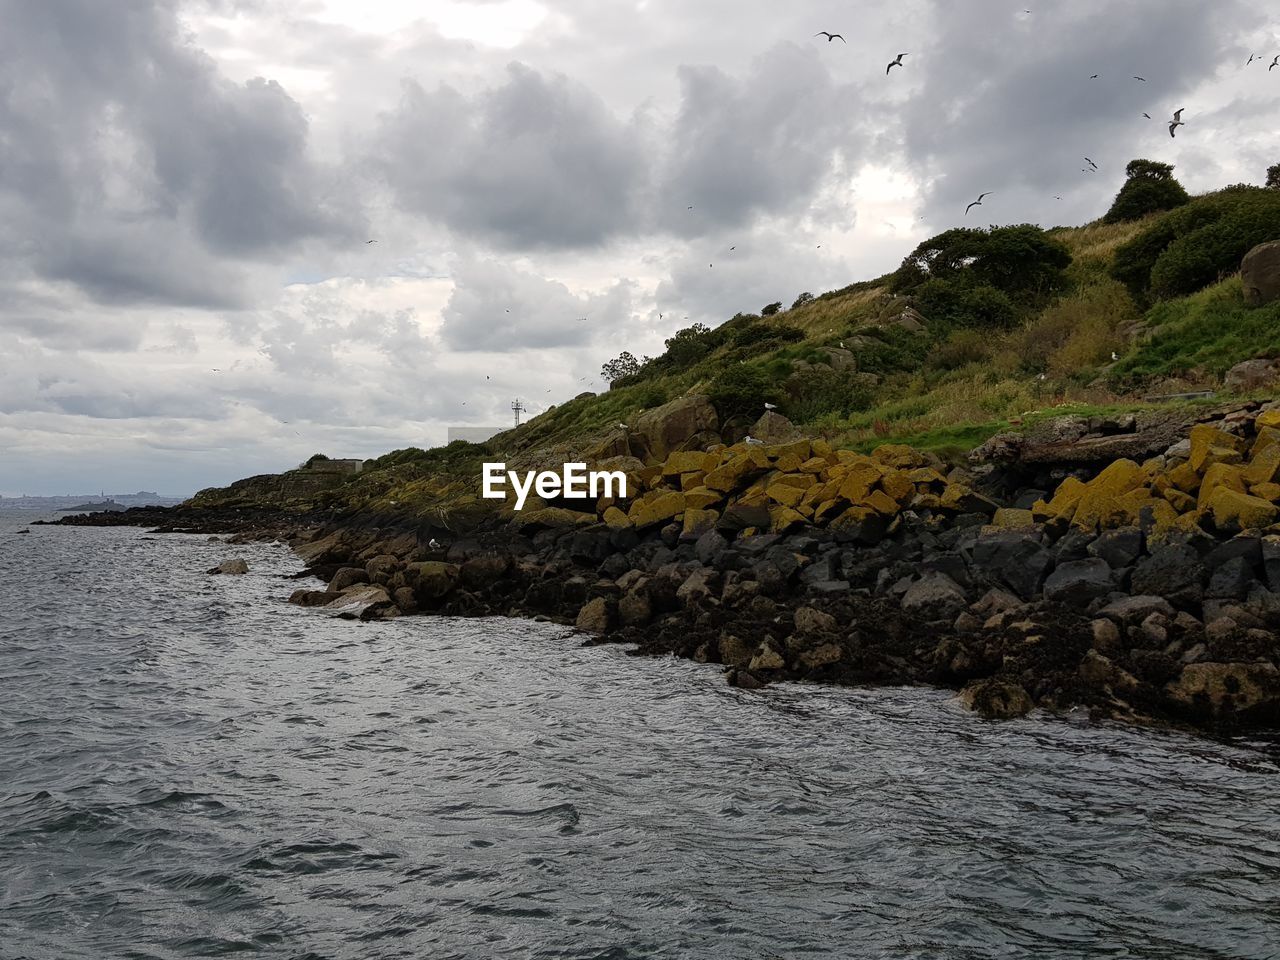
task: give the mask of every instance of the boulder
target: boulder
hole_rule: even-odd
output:
[[[226,561],[217,566],[208,570],[206,573],[216,575],[242,575],[248,573],[248,563],[243,559],[238,558]]]
[[[347,567],[339,569],[333,576],[327,588],[330,593],[338,593],[353,585],[370,582],[369,576],[365,569],[354,567]]]
[[[1235,365],[1228,370],[1224,378],[1224,388],[1230,392],[1243,394],[1273,390],[1280,385],[1280,360],[1252,359]]]
[[[1169,544],[1156,547],[1151,555],[1140,560],[1135,567],[1130,581],[1133,595],[1150,595],[1163,597],[1176,607],[1191,607],[1202,599],[1207,572],[1197,552],[1187,544]]]
[[[1199,662],[1185,666],[1178,678],[1166,684],[1165,691],[1173,703],[1185,711],[1200,718],[1221,719],[1237,719],[1260,722],[1272,722],[1280,713],[1280,672],[1274,664],[1267,662]]]
[[[613,624],[613,613],[608,598],[602,597],[597,597],[590,600],[580,609],[575,622],[575,626],[579,631],[601,634],[607,632]]]
[[[748,433],[754,438],[761,440],[767,444],[778,444],[787,443],[801,438],[802,434],[786,417],[772,410],[766,410],[764,414],[753,424]]]
[[[1089,558],[1082,560],[1070,561],[1059,566],[1045,580],[1043,592],[1046,600],[1083,608],[1095,599],[1106,595],[1115,588],[1111,568],[1102,558]]]
[[[1250,589],[1256,582],[1252,567],[1244,557],[1237,556],[1227,560],[1214,570],[1209,580],[1206,596],[1213,599],[1244,600],[1249,594]]]
[[[640,452],[655,460],[665,460],[670,453],[683,449],[692,439],[705,432],[717,430],[719,421],[715,409],[707,395],[694,394],[677,398],[663,405],[638,415],[630,433],[631,441],[641,446]]]
[[[1032,700],[1026,690],[1017,682],[1004,678],[989,678],[972,682],[962,689],[959,695],[960,703],[988,719],[1010,719],[1023,716],[1033,708]]]
[[[1122,625],[1139,624],[1152,614],[1161,614],[1167,617],[1173,617],[1176,611],[1167,600],[1160,596],[1142,595],[1135,595],[1118,599],[1106,605],[1098,613],[1099,618],[1109,618]]]
[[[931,620],[952,620],[967,607],[968,601],[964,591],[954,580],[942,573],[930,573],[910,586],[903,597],[901,603],[904,610],[915,615]]]
[[[1251,306],[1261,306],[1280,300],[1280,240],[1260,244],[1251,249],[1242,260],[1241,267],[1244,301]]]
[[[803,634],[814,634],[834,631],[837,625],[836,617],[808,606],[798,608],[794,615],[794,623],[796,631]]]
[[[976,575],[1002,583],[1012,589],[1025,601],[1038,593],[1053,566],[1053,558],[1050,552],[1037,538],[1023,533],[1003,532],[979,538],[973,546],[973,566]]]
[[[425,561],[409,564],[406,569],[406,578],[408,585],[412,587],[419,602],[431,602],[447,596],[454,588],[458,579],[459,569],[456,565],[439,561]]]

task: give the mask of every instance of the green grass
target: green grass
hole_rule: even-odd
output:
[[[1148,337],[1113,368],[1112,375],[1122,382],[1134,383],[1159,377],[1219,378],[1232,366],[1244,360],[1265,356],[1280,356],[1280,303],[1252,309],[1243,303],[1241,279],[1234,276],[1188,297],[1156,304],[1146,315]]]

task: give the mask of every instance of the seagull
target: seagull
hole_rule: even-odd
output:
[[[1138,80],[1143,82],[1147,82],[1145,78],[1135,75],[1134,74],[1133,79]]]
[[[366,240],[366,244],[370,244],[378,242],[376,239],[368,239],[370,240]]]
[[[1110,355],[1111,361],[1115,361],[1119,360],[1118,355],[1115,351],[1111,351]]]
[[[1246,61],[1246,66],[1252,63],[1256,58],[1256,54],[1251,54],[1247,62]]]
[[[692,210],[693,209],[693,205],[689,205],[687,208],[688,210]]]
[[[1280,64],[1280,55],[1277,55],[1268,68],[1268,72],[1275,67]]]
[[[438,541],[434,538],[431,538],[428,545],[429,549],[436,550],[440,549],[443,545]]]
[[[1148,119],[1152,119],[1150,115],[1148,113],[1144,112],[1142,114],[1143,117]]]
[[[1097,170],[1097,164],[1089,158],[1085,157],[1086,162],[1095,170]]]
[[[828,41],[831,42],[835,39],[838,38],[847,43],[841,34],[824,31],[820,31],[813,37],[822,36],[826,36]]]
[[[752,445],[761,445],[765,442],[749,435],[744,437],[744,443]]]
[[[903,53],[899,53],[894,60],[890,62],[886,68],[886,76],[893,66],[903,66],[902,59],[909,54]]]
[[[1063,198],[1060,196],[1055,195],[1054,198],[1055,200],[1059,200],[1059,201]]]
[[[736,246],[732,246],[728,249],[731,251],[732,251],[736,250]]]
[[[630,429],[626,423],[619,423],[615,425],[617,429],[622,429],[620,430],[626,431]]]
[[[1171,138],[1175,137],[1175,132],[1177,127],[1186,124],[1179,118],[1185,108],[1180,108],[1174,113],[1173,118],[1169,124],[1169,130]]]
[[[1184,112],[1185,108],[1179,108],[1173,115],[1173,119],[1175,122],[1182,123],[1181,118],[1181,114]]]
[[[991,195],[991,192],[983,192],[978,198],[978,199],[972,202],[966,207],[965,216],[974,205],[982,205],[982,201],[987,195]]]
[[[1096,79],[1100,76],[1097,74],[1095,74],[1090,76],[1090,79]]]

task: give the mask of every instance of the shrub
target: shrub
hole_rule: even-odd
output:
[[[663,358],[671,368],[679,370],[688,368],[706,356],[717,344],[712,330],[704,324],[696,323],[689,327],[679,330],[670,338],[665,341],[666,351]]]
[[[972,228],[954,228],[923,242],[905,260],[891,278],[890,287],[895,292],[912,292],[931,280],[940,280],[973,287],[988,286],[1003,293],[1021,306],[1029,306],[1039,302],[1066,284],[1064,272],[1071,262],[1071,254],[1065,245],[1038,226],[1024,224],[990,229]]]
[[[899,327],[889,327],[877,331],[854,350],[859,371],[883,374],[919,369],[924,363],[931,349],[931,342],[928,337],[912,333]]]
[[[1006,294],[990,285],[972,285],[960,280],[930,279],[914,291],[918,307],[930,321],[965,328],[990,328],[1007,329],[1016,325],[1020,313]]]
[[[796,422],[809,423],[829,414],[845,414],[869,409],[873,401],[873,389],[862,381],[854,371],[817,368],[793,376],[787,385],[788,395],[787,414]]]
[[[815,299],[813,294],[807,291],[800,294],[793,303],[791,309],[795,309],[813,301]]]
[[[1137,220],[1152,213],[1174,209],[1189,202],[1190,197],[1182,186],[1172,175],[1174,167],[1169,164],[1142,159],[1134,159],[1126,167],[1127,180],[1118,193],[1111,207],[1103,218],[1103,222],[1110,224]]]
[[[605,363],[601,369],[601,377],[611,383],[623,377],[633,376],[640,370],[640,362],[628,351],[623,351],[618,357]]]
[[[783,303],[779,301],[768,304],[761,309],[761,316],[773,316],[780,312]]]
[[[722,421],[737,415],[760,415],[765,402],[777,402],[777,391],[763,367],[752,364],[734,364],[718,375],[708,388],[708,394]]]
[[[1265,186],[1272,189],[1280,189],[1280,164],[1276,164],[1269,167],[1267,170]]]
[[[1125,285],[1137,302],[1144,304],[1151,300],[1190,294],[1218,281],[1224,275],[1236,271],[1243,256],[1255,245],[1280,236],[1280,191],[1240,185],[1197,198],[1166,216],[1117,249],[1111,275]]]
[[[990,338],[979,330],[961,329],[955,331],[941,344],[935,349],[930,362],[941,370],[954,370],[985,359],[990,356]]]

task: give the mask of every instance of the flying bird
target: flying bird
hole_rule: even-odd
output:
[[[903,66],[902,59],[909,54],[903,53],[899,53],[894,60],[889,63],[886,68],[886,76],[893,66]]]
[[[1268,72],[1275,67],[1280,64],[1280,55],[1277,55],[1269,66],[1268,68]]]
[[[970,203],[965,210],[965,216],[973,206],[982,205],[982,201],[985,196],[991,195],[991,192],[982,192],[977,200]]]
[[[1181,119],[1181,115],[1186,108],[1179,108],[1173,115],[1173,120],[1177,122],[1182,123]]]
[[[731,251],[732,251],[736,250],[736,246],[732,246],[728,249]]]
[[[1094,170],[1098,169],[1096,163],[1086,156],[1084,159]]]
[[[1132,79],[1138,80],[1144,82],[1148,82],[1142,77],[1134,75]]]
[[[1095,79],[1099,78],[1099,74],[1095,74],[1090,76],[1090,79]]]
[[[841,34],[824,31],[820,31],[813,36],[826,36],[829,43],[830,42],[837,38],[838,38],[847,43]]]
[[[1186,124],[1179,118],[1185,108],[1179,108],[1174,114],[1172,119],[1169,124],[1169,130],[1171,138],[1175,138],[1176,127]]]
[[[1142,114],[1143,117],[1148,119],[1152,119],[1150,115],[1148,113],[1144,112]]]
[[[1255,54],[1251,54],[1247,62],[1246,63],[1246,67],[1250,64],[1257,58]]]
[[[370,244],[378,242],[376,239],[368,239],[370,240],[366,240],[366,244]]]

